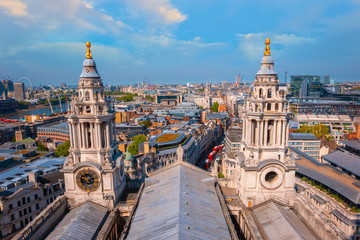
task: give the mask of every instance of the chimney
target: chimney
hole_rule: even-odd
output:
[[[150,148],[149,141],[145,141],[144,144],[144,154],[149,154],[150,152]]]
[[[29,172],[28,175],[28,181],[31,182],[32,182],[36,185],[38,185],[37,181],[36,180],[37,178],[36,173],[32,172]]]

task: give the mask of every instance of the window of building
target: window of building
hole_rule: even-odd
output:
[[[19,208],[21,205],[21,201],[19,200],[17,203]]]
[[[25,216],[27,213],[28,213],[26,207],[23,211]]]
[[[15,219],[14,214],[11,214],[11,221],[13,221]]]
[[[32,209],[30,205],[28,208],[29,213],[33,212],[32,211]]]
[[[38,198],[38,194],[35,194],[35,198],[37,201]]]
[[[27,197],[27,203],[30,203],[30,197]]]
[[[19,212],[19,216],[22,217],[22,214],[23,216],[21,209]]]
[[[9,210],[12,210],[13,209],[13,205],[11,204],[9,204]]]
[[[16,231],[16,227],[14,223],[12,226],[12,232],[15,232]]]
[[[39,208],[39,203],[36,203],[36,210],[40,209]]]
[[[22,204],[26,204],[26,198],[24,196],[22,199]]]

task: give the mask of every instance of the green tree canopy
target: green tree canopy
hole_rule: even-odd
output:
[[[218,102],[215,102],[211,107],[212,112],[218,112],[219,104]]]
[[[199,108],[203,110],[205,108],[203,106],[199,106]]]
[[[147,129],[148,128],[152,126],[152,122],[147,120],[140,122],[139,125],[145,125]]]
[[[129,102],[134,101],[133,97],[135,96],[139,96],[138,95],[137,93],[134,94],[130,93],[126,93],[126,95],[122,97],[117,98],[116,100],[120,101]]]
[[[37,151],[47,151],[48,150],[44,145],[39,142],[38,144]]]
[[[128,148],[128,150],[133,156],[138,154],[138,148],[139,144],[145,141],[146,141],[146,136],[144,135],[138,135],[133,138],[133,142]]]
[[[55,156],[57,157],[61,156],[65,156],[65,157],[69,155],[69,151],[68,151],[70,147],[70,141],[68,140],[63,143],[65,144],[59,145],[58,145],[57,149],[55,151]]]
[[[313,126],[304,125],[296,132],[301,133],[311,133],[315,135],[316,137],[320,138],[329,134],[329,129],[326,125],[322,124],[317,124]]]

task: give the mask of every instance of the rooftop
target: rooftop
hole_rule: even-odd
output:
[[[37,128],[40,130],[44,128],[58,129],[61,130],[69,130],[69,123],[67,122],[63,122],[59,123],[51,124],[39,127]]]
[[[102,225],[106,216],[108,211],[107,208],[101,206],[91,202],[88,202],[80,206],[70,210],[46,238],[46,239],[51,240],[83,240],[94,239]]]
[[[263,230],[262,232],[266,235],[267,239],[310,239],[318,239],[314,234],[295,214],[289,207],[282,206],[274,202],[267,202],[269,203],[259,205],[255,207],[251,210],[252,214],[252,217],[256,218],[257,226]]]
[[[310,122],[314,121],[315,122],[352,122],[351,117],[347,115],[327,115],[309,114],[297,114],[295,117],[295,121],[301,122],[305,121],[306,122],[310,121]]]
[[[149,177],[146,182],[146,186],[140,199],[127,239],[191,239],[195,237],[197,239],[231,239],[228,227],[224,217],[214,185],[215,180],[210,174],[189,164],[181,163],[165,169],[160,170]]]
[[[316,140],[316,136],[314,134],[310,133],[289,133],[289,140]]]
[[[328,162],[336,165],[350,172],[355,174],[360,177],[360,157],[356,157],[356,156],[339,151],[337,151],[323,156],[324,160]]]
[[[41,159],[34,162],[28,163],[14,167],[4,171],[0,172],[0,187],[4,187],[7,188],[12,184],[16,183],[20,181],[27,181],[28,177],[28,172],[35,172],[46,173],[56,171],[61,168],[65,160],[65,158],[47,158],[45,159]]]
[[[360,151],[360,141],[341,141],[342,143],[346,145],[346,146]]]
[[[302,156],[301,158],[296,160],[297,172],[313,179],[332,189],[345,197],[356,204],[360,204],[360,187],[358,187],[353,183],[359,184],[359,181],[344,173],[328,165],[318,164],[315,163]]]

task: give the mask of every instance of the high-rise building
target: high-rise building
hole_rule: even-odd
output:
[[[25,90],[24,83],[20,82],[16,82],[17,83],[14,83],[15,99],[17,100],[21,100],[25,99]]]
[[[307,97],[311,96],[311,93],[310,88],[311,88],[313,84],[320,84],[320,76],[314,75],[300,75],[298,76],[291,76],[291,83],[290,92],[291,96],[296,97],[301,97],[299,98]]]
[[[236,84],[240,84],[241,82],[241,75],[239,74],[240,75],[236,75],[235,78],[235,82]]]

